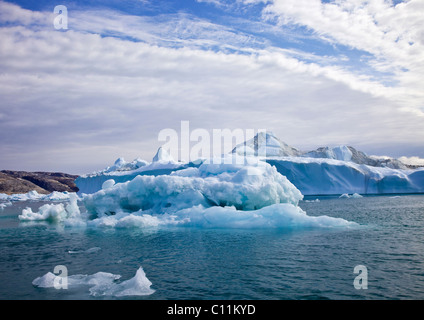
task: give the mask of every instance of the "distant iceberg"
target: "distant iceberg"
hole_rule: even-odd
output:
[[[241,156],[248,156],[271,157],[301,156],[302,152],[299,150],[286,144],[279,139],[270,132],[259,132],[255,137],[243,143],[236,146],[232,151],[233,154],[237,154]]]
[[[266,162],[275,167],[281,174],[285,176],[305,195],[338,195],[346,193],[351,194],[355,193],[362,194],[381,194],[404,193],[424,193],[424,168],[416,169],[394,169],[386,167],[376,167],[347,161],[319,158],[293,157],[276,159],[267,159]]]
[[[232,151],[232,153],[240,155],[253,155],[269,159],[292,157],[312,158],[321,159],[328,159],[344,161],[376,167],[386,167],[394,169],[408,169],[408,164],[404,163],[398,159],[387,157],[369,156],[351,146],[342,145],[334,147],[321,147],[315,150],[309,151],[302,151],[286,144],[270,132],[259,132],[255,137],[243,143],[236,146]]]
[[[187,168],[193,165],[176,161],[164,150],[160,147],[157,152],[152,161],[150,162],[137,158],[131,162],[127,162],[122,158],[118,158],[113,165],[102,170],[98,171],[78,177],[75,181],[75,183],[79,189],[78,194],[88,194],[96,192],[105,187],[103,184],[108,180],[112,180],[116,183],[119,183],[129,181],[140,175],[154,176],[161,175],[167,175],[176,170]]]
[[[0,193],[0,200],[7,201],[60,201],[69,200],[72,196],[76,194],[76,193],[64,191],[64,192],[53,191],[52,193],[48,194],[41,194],[34,190],[26,193],[15,194],[9,195]]]
[[[245,151],[246,147],[250,149],[250,153],[256,155],[276,168],[278,172],[285,176],[305,195],[318,195],[359,194],[420,193],[424,193],[424,167],[418,168],[389,157],[382,157],[370,156],[350,146],[323,147],[307,152],[301,151],[286,144],[269,132],[261,132],[252,139],[235,147],[231,153],[242,155]]]
[[[351,198],[355,199],[362,198],[363,196],[357,193],[355,193],[351,195],[350,195],[346,193],[343,194],[339,196],[341,197],[338,198]]]
[[[424,193],[424,167],[415,167],[389,157],[382,157],[370,156],[349,146],[322,147],[312,151],[304,152],[288,145],[280,140],[271,133],[260,132],[253,138],[236,146],[230,153],[235,156],[250,158],[254,157],[275,167],[280,174],[284,176],[304,195],[335,195],[356,193],[361,194],[419,193]],[[195,161],[187,163],[174,161],[165,151],[160,148],[151,163],[137,159],[129,164],[121,158],[112,166],[95,173],[77,178],[75,182],[80,190],[79,194],[92,194],[106,187],[102,184],[111,179],[116,183],[121,183],[133,180],[137,176],[152,176],[169,175],[190,168],[199,168],[204,160]]]

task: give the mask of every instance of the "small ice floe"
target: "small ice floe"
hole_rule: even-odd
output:
[[[74,288],[89,287],[89,293],[93,296],[111,296],[115,297],[136,296],[141,296],[150,295],[156,291],[150,288],[152,284],[147,277],[142,267],[139,267],[134,277],[125,281],[117,282],[122,276],[105,272],[100,272],[90,275],[79,274],[62,277],[58,276],[51,272],[49,272],[44,275],[33,280],[32,284],[36,287],[43,288],[57,288],[58,278],[62,278],[60,280],[61,288],[69,289]],[[63,285],[65,280],[66,286]]]
[[[79,254],[86,253],[88,254],[97,252],[101,250],[101,248],[99,247],[93,247],[91,248],[90,248],[86,250],[69,250],[68,253],[71,254]]]
[[[352,193],[354,194],[350,195],[346,193],[342,194],[339,198],[362,198],[363,196],[357,193]]]
[[[18,216],[19,220],[24,221],[46,221],[57,222],[74,219],[79,219],[81,215],[77,202],[78,198],[75,194],[70,194],[69,202],[66,206],[62,203],[56,204],[46,204],[40,207],[38,212],[33,212],[31,208],[28,207],[22,210],[22,214]]]
[[[76,193],[64,191],[64,192],[53,191],[52,193],[48,194],[41,194],[34,190],[26,193],[22,193],[9,195],[0,193],[0,200],[15,201],[13,202],[24,201],[65,201],[76,195]]]
[[[0,203],[0,210],[2,210],[7,207],[12,205],[12,204],[9,200],[8,202],[2,203]]]

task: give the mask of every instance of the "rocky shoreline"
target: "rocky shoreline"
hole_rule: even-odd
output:
[[[54,191],[63,192],[65,191],[70,192],[77,192],[78,189],[74,181],[79,176],[58,172],[30,172],[22,171],[2,170],[0,173],[0,193],[10,194],[25,193],[34,190],[41,194],[48,194]]]

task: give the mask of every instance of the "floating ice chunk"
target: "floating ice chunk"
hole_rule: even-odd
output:
[[[51,204],[47,204],[40,207],[38,212],[33,212],[30,207],[23,209],[22,214],[17,217],[23,221],[61,221],[65,219],[67,215],[64,205],[61,203],[56,205]]]
[[[169,226],[207,228],[225,228],[248,229],[275,228],[285,228],[289,229],[304,228],[349,228],[358,226],[358,224],[343,219],[324,216],[315,217],[309,216],[300,208],[291,204],[276,204],[259,209],[246,211],[238,210],[234,207],[221,207],[217,206],[206,208],[201,205],[185,209],[180,210],[172,214],[156,214],[138,213],[132,214],[126,213],[121,213],[114,216],[104,216],[94,220],[89,224],[98,227],[133,228],[140,228],[165,227]]]
[[[91,248],[90,248],[86,250],[80,250],[76,251],[74,250],[69,250],[68,252],[69,254],[73,254],[90,253],[94,253],[99,251],[102,249],[99,247],[93,247]]]
[[[0,204],[0,209],[3,209],[7,207],[12,205],[12,202],[8,201],[9,202],[1,203]]]
[[[150,288],[152,284],[146,276],[144,271],[141,266],[137,271],[135,276],[128,280],[124,281],[120,283],[107,283],[103,285],[98,285],[94,287],[90,288],[90,293],[95,296],[113,296],[117,297],[130,296],[140,296],[151,295],[156,291]]]
[[[41,197],[39,200],[44,201],[60,201],[69,200],[71,196],[71,194],[75,194],[76,193],[61,192],[53,191],[52,193]]]
[[[32,284],[37,287],[44,288],[50,288],[54,287],[54,282],[57,276],[51,272],[49,272],[44,275],[33,280]]]
[[[353,193],[355,194],[352,194],[351,198],[362,198],[363,196],[357,193]]]
[[[102,249],[99,247],[93,247],[88,249],[84,252],[88,253],[92,253],[100,251]]]
[[[95,286],[101,287],[105,285],[109,285],[113,283],[113,281],[117,280],[122,276],[104,272],[98,272],[92,275],[71,275],[66,277],[68,288],[74,288],[87,285],[97,287]],[[37,278],[33,280],[32,284],[37,287],[46,288],[55,288],[55,279],[60,276],[56,275],[52,272],[48,272],[43,276]]]
[[[14,194],[10,195],[4,194],[0,194],[0,200],[14,201],[64,201],[69,200],[70,196],[77,193],[74,193],[53,191],[52,193],[45,195],[47,194],[40,194],[36,191],[34,190],[27,193]]]
[[[337,218],[326,216],[308,216],[302,209],[291,204],[275,204],[257,210],[249,211],[243,211],[237,210],[233,207],[218,207],[202,208],[200,207],[182,210],[176,213],[179,220],[185,219],[187,222],[182,225],[208,228],[240,228],[244,229],[267,228],[314,228],[357,227],[357,223],[348,221],[341,218]]]
[[[47,221],[56,222],[68,220],[73,219],[79,219],[81,215],[77,202],[78,198],[76,194],[70,194],[69,197],[70,202],[66,206],[62,203],[56,204],[46,204],[40,207],[38,212],[33,212],[31,208],[28,207],[22,210],[22,214],[17,217],[22,221]]]
[[[152,284],[145,274],[144,270],[140,267],[133,278],[119,283],[115,282],[122,277],[111,273],[102,272],[98,272],[92,275],[71,275],[66,278],[67,282],[68,288],[76,288],[86,286],[90,286],[89,291],[92,296],[113,296],[117,297],[128,296],[138,296],[149,295],[155,292],[154,290],[150,288]],[[44,288],[55,288],[55,280],[58,276],[50,272],[49,272],[44,275],[33,280],[32,284],[37,287]]]
[[[35,200],[39,200],[46,196],[41,194],[40,194],[36,191],[34,190],[24,194],[13,194],[9,196],[8,195],[8,200],[13,201],[22,201]]]
[[[342,194],[339,198],[362,198],[363,196],[357,193],[355,193],[351,195],[350,195],[346,193]]]
[[[179,219],[177,215],[163,214],[152,214],[142,213],[142,211],[134,213],[124,213],[122,212],[112,216],[104,216],[100,217],[88,222],[88,225],[93,227],[114,228],[120,228],[124,229],[133,228],[139,228],[143,229],[152,228],[156,228],[162,226],[170,226],[183,225],[190,221],[184,217]]]

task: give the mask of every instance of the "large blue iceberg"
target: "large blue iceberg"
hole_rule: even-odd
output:
[[[152,175],[143,174],[137,175],[139,168],[123,171],[131,171],[135,176],[125,182],[116,182],[114,178],[132,176],[119,170],[114,172],[107,170],[84,179],[102,179],[101,189],[89,194],[71,195],[69,204],[46,204],[40,207],[38,212],[33,212],[31,208],[24,209],[19,217],[22,222],[46,221],[80,227],[117,228],[186,227],[209,228],[343,228],[357,227],[356,223],[329,216],[309,216],[298,205],[303,198],[301,192],[284,176],[279,173],[275,167],[255,157],[242,157],[232,154],[188,166],[175,167],[171,173]],[[176,165],[168,161],[159,160],[151,166],[166,167]],[[82,202],[84,210],[80,209],[77,201]],[[121,165],[127,166],[127,162],[119,161]]]
[[[286,144],[270,133],[260,133],[253,138],[235,147],[232,153],[238,156],[250,158],[254,157],[273,166],[281,175],[286,177],[303,195],[338,195],[347,193],[370,194],[416,193],[424,193],[424,168],[407,165],[396,159],[385,157],[372,157],[350,146],[324,147],[311,151],[303,152]],[[164,150],[160,149],[152,162],[137,159],[128,163],[120,157],[114,165],[98,172],[77,178],[76,182],[81,194],[91,194],[101,190],[104,183],[108,180],[112,180],[116,183],[121,183],[133,180],[136,176],[157,176],[166,175],[190,168],[199,168],[203,162],[185,163],[174,161]]]

